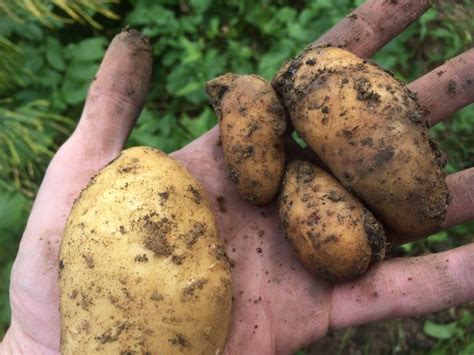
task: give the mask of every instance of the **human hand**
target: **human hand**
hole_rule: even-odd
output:
[[[227,253],[235,264],[232,270],[234,299],[232,324],[226,351],[230,353],[288,353],[324,335],[330,327],[339,328],[385,318],[422,314],[453,306],[474,299],[474,264],[470,259],[474,244],[443,253],[415,258],[394,259],[375,265],[362,277],[354,282],[331,285],[315,278],[303,268],[279,230],[275,206],[260,208],[252,206],[240,198],[228,176],[220,147],[216,146],[219,131],[215,128],[173,155],[200,180],[214,205],[221,236],[226,241]],[[31,213],[12,272],[11,285],[12,324],[0,348],[6,353],[58,353],[60,338],[58,272],[58,250],[66,220],[74,200],[96,172],[119,154],[141,110],[151,74],[151,61],[146,44],[136,32],[126,32],[119,35],[110,46],[89,93],[81,119],[74,133],[56,154],[48,169]],[[369,57],[424,12],[429,6],[428,2],[403,0],[396,2],[370,0],[354,12],[358,17],[348,16],[318,41],[342,45],[360,56]],[[442,120],[474,100],[473,66],[474,50],[470,50],[409,85],[428,110],[432,124]],[[474,218],[474,168],[449,176],[447,181],[453,197],[445,228]],[[451,80],[457,85],[456,95],[451,95],[447,89]]]

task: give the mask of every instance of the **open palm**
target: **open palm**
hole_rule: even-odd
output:
[[[218,130],[214,129],[173,155],[200,180],[214,205],[221,236],[225,240],[227,252],[233,263],[234,308],[230,336],[226,349],[227,353],[288,353],[324,335],[330,327],[344,327],[384,318],[422,314],[453,306],[474,299],[474,264],[470,258],[474,250],[474,244],[443,253],[416,258],[394,259],[375,265],[362,278],[350,283],[330,285],[309,274],[298,261],[279,230],[274,205],[263,208],[254,207],[240,198],[227,175],[221,149],[217,144]],[[12,272],[11,285],[12,324],[0,348],[6,353],[58,353],[60,338],[58,272],[58,251],[65,223],[73,202],[95,173],[120,153],[143,105],[151,75],[151,62],[148,44],[137,32],[127,31],[116,37],[110,46],[89,93],[82,117],[74,133],[56,154],[47,171],[30,216]],[[400,0],[396,2],[369,0],[316,42],[340,45],[363,57],[369,57],[430,7],[429,1]],[[474,72],[474,50],[470,50],[409,85],[428,111],[433,125],[474,100],[474,78],[467,77]],[[445,228],[474,218],[474,168],[448,177],[448,185],[453,197]],[[454,82],[457,88],[456,95],[451,95],[446,88]],[[374,30],[383,26],[383,31]]]

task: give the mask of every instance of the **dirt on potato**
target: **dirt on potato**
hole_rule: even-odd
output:
[[[321,169],[307,162],[301,161],[294,161],[289,164],[286,172],[279,201],[279,215],[283,231],[295,250],[299,258],[310,271],[330,282],[349,280],[363,273],[370,263],[382,260],[385,254],[385,234],[382,226],[364,206],[332,177]]]
[[[418,237],[425,236],[440,228],[445,220],[449,195],[443,170],[446,160],[428,134],[428,126],[415,95],[385,70],[344,50],[328,46],[308,48],[297,57],[284,65],[272,82],[276,90],[280,93],[287,108],[293,125],[298,133],[343,185],[358,196],[389,230],[401,236]]]
[[[206,91],[219,120],[221,142],[224,152],[225,160],[228,166],[230,179],[236,184],[238,190],[243,197],[254,204],[261,205],[271,202],[276,195],[284,170],[285,157],[284,152],[284,134],[286,130],[286,121],[285,112],[278,98],[271,85],[258,76],[249,75],[226,74],[212,80],[206,84]]]
[[[223,248],[209,201],[199,183],[178,163],[160,151],[152,148],[136,147],[124,151],[120,156],[97,174],[75,203],[67,222],[60,253],[60,273],[61,349],[64,354],[116,353],[120,354],[143,353],[159,353],[214,354],[223,350],[229,325],[232,300],[230,265]]]

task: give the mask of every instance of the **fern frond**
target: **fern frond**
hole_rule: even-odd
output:
[[[96,21],[92,17],[96,12],[107,18],[116,20],[120,17],[108,7],[112,4],[117,4],[121,0],[26,0],[0,0],[0,13],[4,13],[8,16],[18,21],[24,21],[32,19],[46,26],[50,27],[60,23],[70,23],[74,22],[90,25],[98,29],[102,29],[102,26]]]
[[[1,184],[9,186],[9,190],[19,191],[28,196],[33,196],[36,190],[36,178],[42,174],[42,170],[57,148],[56,140],[58,135],[65,136],[69,134],[73,121],[66,117],[49,112],[49,103],[40,99],[14,109],[0,107],[0,180],[11,183]]]
[[[20,47],[16,45],[6,38],[1,36],[0,37],[0,93],[16,86],[23,85],[24,83],[24,78],[25,70],[22,66],[21,53]]]

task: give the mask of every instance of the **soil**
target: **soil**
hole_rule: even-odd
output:
[[[369,105],[373,105],[374,106],[380,103],[380,95],[372,90],[372,83],[366,78],[362,77],[354,81],[354,88],[357,93],[357,100],[362,101],[367,101]]]
[[[94,268],[94,261],[91,255],[89,254],[84,254],[82,255],[89,269],[90,268]]]
[[[147,262],[148,262],[148,258],[146,254],[140,254],[142,255],[137,255],[134,260],[136,262],[142,263]]]
[[[224,213],[228,210],[226,210],[225,201],[225,197],[221,195],[217,197],[216,200],[218,204],[219,211],[223,213]]]
[[[381,260],[385,257],[386,238],[384,230],[382,226],[369,212],[365,212],[363,218],[364,229],[365,229],[372,252],[372,262],[376,262]]]
[[[188,191],[190,191],[192,193],[193,199],[196,204],[200,204],[202,200],[202,197],[200,191],[193,186],[191,185],[188,186]]]
[[[194,295],[196,290],[198,289],[202,289],[205,284],[207,283],[207,279],[197,279],[184,288],[183,293],[183,295],[188,295],[192,296]]]
[[[374,163],[377,167],[382,165],[392,160],[395,154],[395,150],[393,146],[388,146],[379,151],[374,157]]]
[[[164,298],[160,293],[155,291],[150,297],[151,300],[156,301],[160,301],[164,299]]]
[[[177,333],[174,337],[169,339],[169,342],[174,345],[178,346],[180,349],[181,350],[186,347],[190,345],[189,343],[183,335],[179,333]]]
[[[453,80],[449,80],[448,85],[448,94],[451,96],[455,96],[457,92],[457,85],[455,81]]]
[[[185,237],[186,243],[189,247],[193,246],[197,241],[199,238],[205,234],[205,229],[206,229],[205,225],[200,222],[195,222],[192,228]]]
[[[170,256],[173,250],[172,246],[168,242],[167,237],[170,232],[172,228],[172,223],[167,218],[163,218],[159,221],[155,221],[151,219],[152,215],[148,215],[144,217],[144,222],[143,226],[146,233],[145,235],[144,242],[145,247],[146,247],[154,252],[156,256]]]

